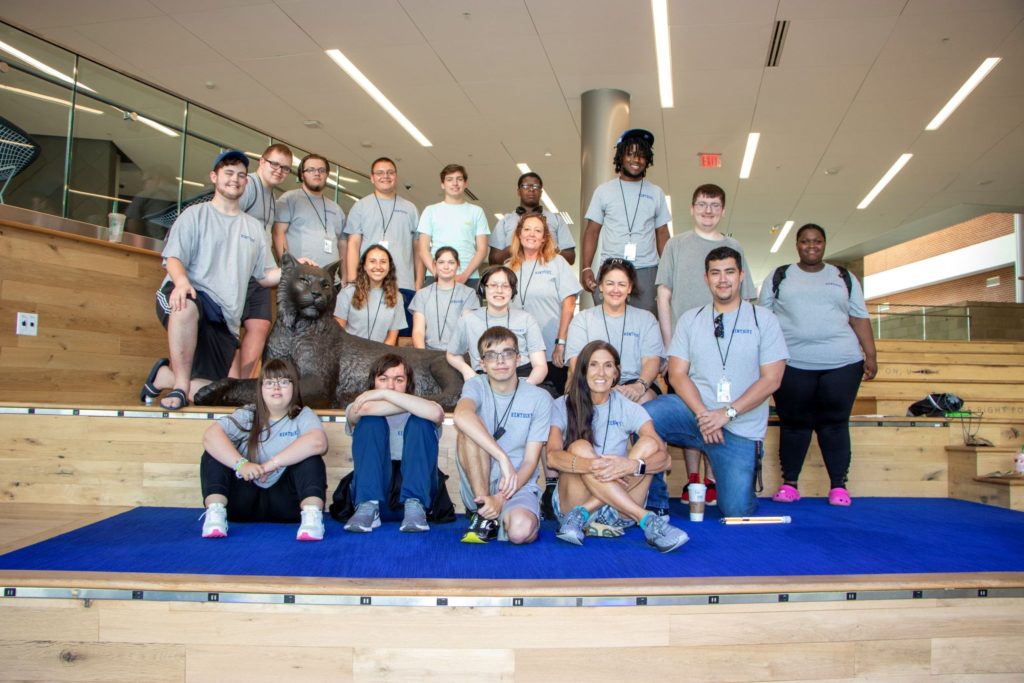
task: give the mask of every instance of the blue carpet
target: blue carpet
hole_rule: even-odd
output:
[[[680,522],[692,540],[673,554],[662,555],[645,544],[641,531],[633,528],[621,539],[588,538],[582,548],[555,540],[553,522],[543,522],[540,540],[525,547],[496,542],[486,546],[458,543],[466,524],[462,517],[454,524],[436,525],[427,534],[401,534],[397,524],[386,524],[371,534],[349,534],[335,521],[328,519],[326,539],[320,543],[298,543],[293,539],[297,525],[232,523],[229,539],[201,540],[199,510],[179,508],[140,508],[1,556],[0,569],[366,578],[509,579],[590,579],[1024,571],[1024,513],[955,500],[929,499],[857,498],[850,509],[833,508],[823,499],[805,499],[793,506],[762,500],[758,515],[793,515],[790,525],[723,526],[716,509],[709,509],[705,523]],[[674,502],[673,520],[686,520],[683,509]]]

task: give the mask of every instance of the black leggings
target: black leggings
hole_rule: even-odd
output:
[[[301,519],[300,502],[310,496],[324,500],[326,495],[326,468],[322,456],[311,456],[298,463],[287,466],[284,472],[273,486],[265,488],[237,478],[233,469],[223,465],[205,451],[201,459],[200,474],[203,500],[214,494],[224,495],[228,500],[227,511],[229,520],[243,522],[297,522]]]
[[[851,459],[849,419],[863,374],[863,361],[830,370],[802,370],[787,365],[780,388],[773,394],[780,422],[780,458],[784,482],[798,482],[813,431],[817,434],[818,442],[829,477],[831,488],[845,487]]]

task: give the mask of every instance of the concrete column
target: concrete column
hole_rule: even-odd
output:
[[[1016,303],[1024,303],[1024,270],[1024,215],[1018,213],[1014,215],[1014,231],[1016,240],[1015,277],[1015,299]]]
[[[582,258],[582,236],[586,221],[585,214],[595,188],[614,175],[613,163],[615,142],[629,126],[630,116],[630,93],[615,89],[596,89],[583,92],[581,98],[581,170],[580,223],[575,235],[578,245],[577,252]],[[580,297],[580,308],[586,308],[593,305],[592,297],[584,290]],[[592,267],[596,273],[599,263],[585,264],[578,260],[580,272],[587,266]]]

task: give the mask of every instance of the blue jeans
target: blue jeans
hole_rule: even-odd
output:
[[[651,416],[657,433],[665,441],[682,446],[703,450],[710,459],[717,481],[718,506],[724,516],[749,516],[755,512],[758,504],[753,489],[755,466],[761,442],[737,436],[724,429],[724,444],[705,443],[698,427],[696,417],[679,396],[674,394],[659,397],[643,406]]]
[[[353,501],[356,506],[365,501],[374,500],[379,501],[381,516],[385,516],[392,475],[392,468],[389,444],[390,432],[386,417],[368,416],[360,418],[353,433],[352,448],[354,473],[352,485],[353,491]],[[418,499],[425,508],[430,507],[438,486],[437,477],[438,444],[437,429],[434,423],[411,414],[405,426],[401,465],[402,483],[400,497],[402,503],[411,498]]]

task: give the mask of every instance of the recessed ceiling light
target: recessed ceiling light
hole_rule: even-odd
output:
[[[310,128],[317,128],[321,127],[321,121],[314,119],[303,120],[303,126]]]

